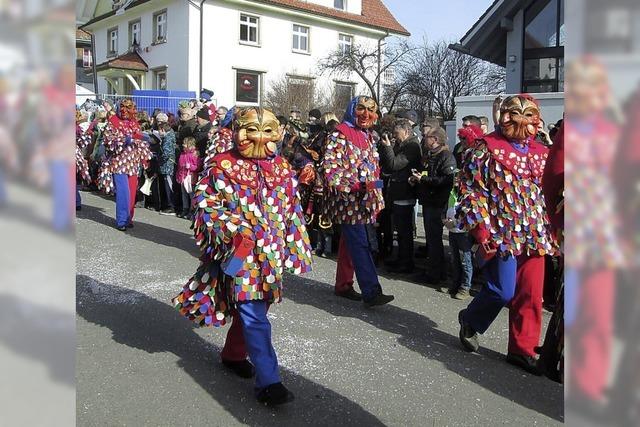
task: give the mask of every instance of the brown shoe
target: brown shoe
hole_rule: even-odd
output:
[[[470,296],[469,290],[461,288],[457,290],[457,291],[453,296],[454,299],[461,300],[465,300],[469,298]]]

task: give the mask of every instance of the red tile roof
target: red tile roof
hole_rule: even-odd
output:
[[[76,40],[89,41],[91,41],[91,34],[81,29],[76,29]]]
[[[381,0],[362,0],[362,11],[361,15],[349,13],[336,9],[298,0],[253,0],[256,2],[278,6],[301,11],[313,13],[319,15],[378,29],[405,36],[410,36],[410,34],[394,17]],[[115,9],[91,20],[82,26],[82,28],[111,16],[115,15]],[[130,4],[127,9],[146,3],[151,0],[137,0]]]
[[[99,71],[112,68],[132,70],[141,71],[148,71],[148,65],[137,52],[129,52],[107,61],[96,66],[96,70]]]
[[[381,0],[362,0],[362,15],[350,13],[336,9],[298,0],[254,0],[257,2],[285,7],[291,9],[314,13],[320,15],[379,29],[402,35],[409,36],[410,34],[394,17]]]

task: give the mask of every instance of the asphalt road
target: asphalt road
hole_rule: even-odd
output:
[[[145,209],[136,209],[135,228],[124,233],[113,228],[115,205],[112,199],[84,192],[83,209],[77,216],[77,356],[76,360],[77,426],[183,426],[192,425],[223,426],[247,425],[264,426],[340,425],[351,426],[558,425],[563,422],[563,387],[542,377],[533,377],[503,361],[507,345],[507,314],[506,309],[482,338],[480,355],[465,353],[459,346],[457,312],[468,303],[457,301],[429,287],[405,281],[402,276],[380,275],[383,289],[397,298],[389,305],[368,311],[359,303],[333,297],[332,289],[336,261],[316,257],[313,272],[301,277],[286,276],[284,301],[270,309],[274,345],[280,362],[283,381],[297,397],[294,403],[275,409],[260,406],[252,396],[253,382],[236,378],[221,367],[218,354],[228,329],[193,328],[187,320],[180,318],[169,302],[198,266],[197,250],[186,220],[161,215]]]

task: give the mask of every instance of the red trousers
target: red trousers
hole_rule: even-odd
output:
[[[601,270],[589,274],[583,277],[579,288],[578,311],[577,316],[571,330],[568,335],[573,343],[569,357],[570,381],[572,386],[588,397],[597,400],[602,399],[608,382],[608,377],[610,370],[610,355],[612,343],[613,327],[613,313],[615,294],[615,273],[611,270]]]
[[[355,272],[352,260],[345,242],[344,241],[344,237],[341,236],[339,243],[336,277],[335,292],[337,294],[343,293],[353,289],[354,281],[354,274]]]
[[[128,176],[129,192],[129,222],[131,223],[133,220],[136,201],[137,190],[138,184],[138,175]]]

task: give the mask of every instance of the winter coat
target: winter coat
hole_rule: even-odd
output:
[[[453,155],[449,149],[443,147],[439,152],[427,151],[422,160],[422,166],[421,171],[426,171],[426,175],[422,175],[418,184],[416,184],[416,189],[420,204],[425,207],[436,208],[446,208],[449,196],[453,186],[456,167],[456,162]]]
[[[412,175],[411,170],[414,169],[418,170],[421,166],[421,159],[422,155],[420,145],[418,140],[415,136],[411,136],[401,143],[394,146],[379,145],[380,163],[383,172],[391,175],[389,189],[390,201],[399,200],[411,200],[416,198],[415,188],[409,184],[408,179]]]
[[[172,176],[174,172],[176,160],[175,152],[176,148],[176,137],[174,132],[171,130],[167,132],[162,141],[161,150],[161,154],[159,160],[159,170],[162,175]]]

